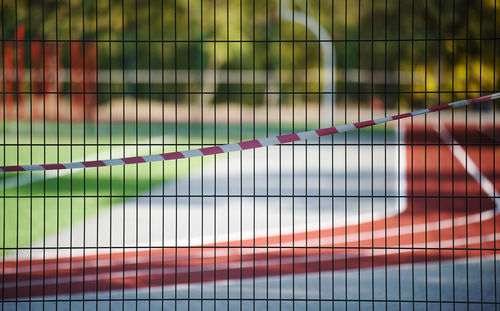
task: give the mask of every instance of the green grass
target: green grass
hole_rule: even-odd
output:
[[[201,157],[189,160],[99,168],[74,171],[71,175],[69,171],[37,172],[5,173],[1,181],[0,192],[3,198],[0,202],[0,223],[2,227],[0,234],[0,247],[7,253],[16,248],[29,246],[43,238],[82,221],[85,218],[93,216],[99,211],[107,209],[129,197],[146,193],[154,186],[187,174],[188,170],[201,166]],[[76,130],[73,137],[48,131],[43,135],[30,135],[22,131],[15,131],[15,138],[19,145],[12,142],[13,133],[5,134],[7,144],[0,147],[0,161],[6,165],[36,163],[50,163],[76,161],[93,158],[99,153],[99,159],[150,154],[175,151],[175,146],[148,146],[149,137],[137,136],[130,134],[100,137],[98,148],[96,132],[83,135]],[[134,146],[118,146],[100,145],[105,138],[115,144],[123,142],[145,144]],[[185,145],[190,144],[186,136],[179,136],[176,143]],[[59,142],[59,146],[37,146],[26,142],[52,144]],[[165,136],[165,142],[171,144],[176,141],[172,136]],[[162,139],[156,138],[155,143],[161,143]],[[200,145],[191,145],[190,148],[198,148]],[[210,157],[202,161],[211,161]],[[69,146],[67,142],[74,144]]]
[[[163,163],[155,163],[150,165],[144,164],[122,167],[91,169],[71,175],[39,181],[6,191],[7,197],[0,204],[2,212],[0,216],[0,222],[4,231],[0,234],[3,246],[3,239],[5,234],[5,248],[13,248],[29,245],[31,241],[35,242],[41,238],[56,232],[57,228],[62,229],[78,222],[87,217],[95,215],[98,210],[108,209],[112,205],[120,202],[125,198],[120,196],[134,196],[139,193],[146,193],[150,188],[163,182],[163,173],[165,173],[165,180],[173,180],[177,170],[178,177],[186,174],[189,164],[193,168],[200,165],[200,158],[189,161],[179,161],[175,164],[163,165]],[[20,197],[16,197],[13,192],[17,192]]]

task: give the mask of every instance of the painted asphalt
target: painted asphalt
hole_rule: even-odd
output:
[[[495,293],[496,241],[499,230],[497,218],[499,180],[495,165],[496,158],[493,129],[480,130],[461,127],[424,128],[420,126],[406,129],[401,136],[403,145],[395,144],[397,137],[388,138],[389,145],[339,145],[271,147],[267,150],[245,151],[206,165],[199,172],[192,172],[191,177],[151,191],[165,197],[127,202],[72,230],[72,257],[66,249],[47,253],[44,261],[34,252],[34,260],[9,261],[3,264],[2,292],[3,298],[26,297],[80,297],[129,297],[135,293],[154,298],[176,293],[182,299],[187,291],[191,297],[235,297],[230,293],[246,296],[245,304],[261,303],[259,296],[265,286],[265,298],[271,298],[330,299],[382,299],[424,301],[433,297],[444,302],[482,299],[492,303],[500,296]],[[69,246],[69,230],[46,240],[44,245]],[[113,253],[101,248],[96,255],[95,245],[113,247]],[[458,143],[454,148],[437,143]],[[467,279],[463,283],[463,269]]]

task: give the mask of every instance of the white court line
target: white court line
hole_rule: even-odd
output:
[[[397,227],[386,230],[384,229],[373,231],[364,232],[359,235],[355,233],[347,235],[347,242],[362,242],[372,240],[372,234],[374,239],[387,237],[388,238],[404,234],[429,232],[434,230],[443,229],[460,226],[467,224],[469,225],[492,218],[495,214],[492,210],[468,216],[463,216],[455,219],[451,218],[445,220],[411,226]],[[98,260],[92,259],[84,262],[71,262],[46,264],[42,263],[33,265],[14,268],[4,268],[5,273],[25,273],[30,272],[45,271],[53,269],[65,269],[71,267],[76,269],[79,268],[107,267],[125,264],[136,263],[135,258],[127,261],[127,257],[124,263],[122,259],[112,259],[110,264],[110,258]],[[203,255],[198,251],[190,253],[190,258],[193,259],[204,257],[210,257],[215,252],[210,249],[203,251]],[[320,246],[318,239],[296,240],[294,244],[302,244],[305,242],[313,248]],[[331,236],[321,238],[321,247],[331,242]],[[150,259],[139,256],[137,263],[149,263]],[[334,237],[335,242],[340,243],[345,243],[344,235],[338,237]],[[262,253],[268,251],[259,249],[252,250],[247,254]],[[282,247],[286,248],[294,246],[292,241],[287,243],[281,243]],[[163,258],[163,255],[151,255],[151,261],[153,261],[157,258]],[[177,255],[177,259],[187,259],[189,256]],[[269,246],[274,247],[279,246],[279,243],[270,243]],[[246,254],[246,249],[251,247],[242,246],[243,254]],[[401,244],[401,246],[408,245],[412,245],[411,244]],[[217,257],[225,257],[225,254]],[[241,251],[237,250],[238,255]],[[469,239],[475,238],[470,236]]]
[[[348,242],[358,242],[368,241],[374,239],[387,237],[388,238],[400,235],[414,233],[419,233],[445,229],[469,224],[469,225],[487,220],[495,216],[495,211],[488,210],[481,213],[453,218],[443,219],[439,221],[405,226],[366,232],[359,234],[356,233],[334,237],[334,242],[343,243]],[[315,245],[316,244],[332,243],[332,238],[329,236],[318,239],[307,239],[295,240],[295,245],[299,242]],[[48,269],[47,264],[37,264],[30,267],[18,267],[18,271],[24,270],[24,272],[46,270]],[[468,161],[472,162],[472,165],[467,164],[466,169],[471,176],[477,176],[478,171],[471,159],[467,156]],[[405,168],[406,165],[402,165],[401,174],[401,186],[406,185]],[[294,245],[292,241],[287,243],[278,243],[268,244],[271,246],[277,246],[290,247]],[[100,266],[109,266],[109,258],[98,262]],[[85,263],[85,267],[92,267],[93,262],[97,265],[96,259]],[[406,153],[406,148],[401,148],[401,158],[405,159]],[[73,267],[83,266],[83,263],[72,263]],[[462,150],[462,156],[466,155],[464,150],[460,146],[456,146]],[[11,268],[5,268],[6,271],[16,270]],[[191,258],[196,258],[195,254],[191,254]],[[55,263],[48,266],[57,266]],[[59,264],[59,267],[64,266],[64,264]],[[402,191],[406,192],[406,186]],[[203,256],[207,255],[205,250]],[[149,259],[144,261],[149,263]],[[498,203],[497,199],[494,203]],[[406,164],[406,161],[401,162]],[[456,144],[456,141],[452,141]],[[143,261],[137,261],[140,263]]]
[[[410,249],[365,249],[360,252],[360,257],[355,254],[347,254],[343,253],[325,254],[317,255],[264,259],[226,262],[219,264],[215,264],[190,266],[155,268],[146,267],[142,269],[113,272],[110,277],[110,272],[106,271],[98,273],[91,273],[66,277],[58,277],[46,278],[39,280],[7,282],[3,284],[3,288],[17,288],[38,286],[59,284],[59,285],[86,281],[107,280],[111,281],[114,278],[140,277],[147,276],[152,277],[156,275],[179,273],[195,272],[226,271],[227,268],[232,269],[236,269],[254,267],[267,267],[270,265],[278,265],[310,263],[351,258],[371,257],[379,255],[384,255],[415,252],[415,248],[434,248],[441,247],[442,245],[458,247],[473,244],[495,241],[500,237],[499,233],[473,238],[464,238],[443,240],[436,242],[420,243],[416,244]],[[423,249],[416,251],[425,251]]]
[[[455,158],[465,167],[467,171],[476,181],[480,186],[484,192],[494,200],[495,206],[495,212],[500,212],[500,194],[496,190],[494,185],[490,181],[481,171],[463,148],[451,135],[447,129],[443,126],[439,128],[436,125],[436,130],[438,133],[440,132],[441,139],[447,144]]]

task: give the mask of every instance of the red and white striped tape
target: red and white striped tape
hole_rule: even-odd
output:
[[[465,106],[470,104],[479,103],[500,98],[500,93],[493,94],[454,102],[443,105],[388,117],[337,126],[302,132],[264,138],[236,143],[210,147],[182,151],[151,155],[92,161],[86,161],[65,163],[30,165],[0,166],[0,172],[40,171],[49,170],[75,169],[122,165],[173,160],[218,154],[251,149],[293,142],[326,136],[380,124],[386,123],[392,121],[425,114],[436,111]]]

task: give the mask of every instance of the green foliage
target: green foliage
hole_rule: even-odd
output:
[[[315,37],[302,26],[280,19],[281,14],[278,0],[207,1],[199,0],[121,0],[96,1],[79,0],[19,0],[2,2],[3,38],[13,40],[16,24],[25,24],[27,37],[64,40],[76,39],[99,40],[99,64],[101,68],[130,69],[200,69],[227,68],[236,70],[245,69],[318,69],[321,63],[320,49]],[[441,1],[390,0],[386,1],[360,0],[347,1],[313,0],[301,1],[293,2],[294,10],[304,12],[321,23],[333,38],[337,55],[338,89],[344,91],[461,91],[494,90],[500,78],[498,64],[494,64],[494,53],[498,54],[498,41],[493,40],[500,30],[500,19],[494,19],[496,0],[470,1],[465,0]],[[368,82],[344,81],[343,72],[351,68],[391,72],[411,72],[412,82],[399,83],[390,80],[374,85]],[[304,91],[305,86],[288,84],[281,87],[283,91]],[[417,94],[412,100],[423,102],[423,96]],[[234,87],[220,86],[222,92]],[[143,86],[126,86],[134,90]],[[200,91],[193,86],[191,91]]]

